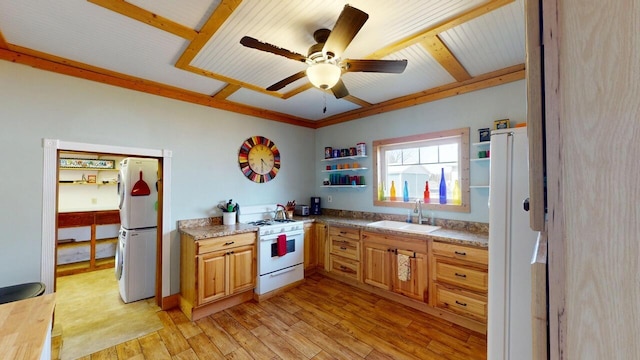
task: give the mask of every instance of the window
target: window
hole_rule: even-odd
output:
[[[374,177],[377,181],[374,185],[374,206],[384,206],[412,208],[418,199],[424,202],[423,208],[428,209],[464,212],[470,212],[469,199],[469,128],[462,128],[453,130],[389,139],[378,140],[373,142],[374,152]],[[439,190],[442,171],[443,172],[447,191],[446,204],[440,204],[439,197]],[[428,201],[424,198],[425,184],[428,183],[430,194]],[[454,189],[457,184],[460,196],[459,200],[454,201]],[[405,201],[403,192],[406,181],[409,200]],[[395,189],[395,198],[390,197],[392,184]]]

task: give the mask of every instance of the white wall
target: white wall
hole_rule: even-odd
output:
[[[280,202],[295,199],[309,199],[312,190],[314,130],[250,117],[34,69],[26,66],[0,61],[0,96],[3,100],[0,109],[0,145],[3,155],[0,194],[0,227],[3,231],[0,241],[0,286],[40,279],[42,191],[43,138],[59,139],[65,141],[142,148],[172,150],[172,225],[174,229],[176,220],[206,217],[215,214],[215,206],[219,201],[232,198],[241,205]],[[269,183],[257,184],[246,179],[238,169],[237,154],[242,141],[253,135],[263,135],[273,140],[281,151],[282,167],[277,177]],[[172,262],[171,293],[179,292],[179,265]],[[172,259],[179,258],[179,237],[174,230],[171,243]]]
[[[280,202],[296,199],[298,203],[309,203],[309,196],[322,196],[322,207],[403,214],[402,210],[372,206],[372,186],[361,190],[341,190],[320,188],[322,177],[320,159],[324,159],[324,146],[349,147],[364,140],[370,154],[372,140],[468,126],[471,130],[471,142],[477,141],[477,128],[490,127],[495,119],[510,118],[513,123],[525,122],[525,97],[524,80],[393,112],[315,130],[264,120],[43,71],[7,62],[0,62],[0,97],[4,100],[0,110],[0,121],[4,130],[0,133],[0,148],[4,154],[0,192],[0,227],[4,230],[0,242],[0,286],[29,281],[38,281],[40,277],[41,238],[43,138],[58,139],[65,141],[128,147],[172,150],[172,194],[171,285],[171,293],[179,292],[179,243],[175,222],[182,219],[199,218],[216,215],[215,206],[219,201],[232,198],[241,205]],[[237,166],[237,152],[242,141],[253,135],[267,136],[275,142],[282,154],[282,168],[275,180],[265,184],[256,184],[244,178]],[[436,213],[436,217],[488,222],[487,190],[471,190],[471,214]],[[332,205],[325,202],[328,194],[335,194]],[[372,182],[372,170],[366,173],[368,184]],[[372,167],[369,157],[366,167]]]
[[[517,123],[526,123],[526,103],[525,80],[503,85],[400,110],[381,114],[317,130],[316,139],[315,159],[318,164],[315,168],[316,196],[321,196],[322,207],[328,208],[401,214],[406,214],[406,209],[373,206],[373,187],[368,185],[365,189],[333,188],[320,188],[322,181],[328,175],[321,172],[323,163],[318,162],[324,158],[324,147],[342,148],[354,146],[359,142],[366,142],[368,159],[359,162],[365,164],[369,169],[366,173],[369,185],[373,185],[372,154],[372,142],[376,140],[466,127],[470,127],[470,143],[478,142],[478,128],[492,128],[494,120],[508,118],[513,126]],[[488,223],[488,189],[470,189],[471,213],[433,212],[435,217]],[[471,162],[470,167],[471,184],[474,184],[474,175],[487,177],[488,166]],[[477,149],[471,147],[471,159]],[[327,198],[332,195],[332,203],[328,203]]]

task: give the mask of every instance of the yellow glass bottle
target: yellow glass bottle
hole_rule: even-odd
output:
[[[462,204],[461,203],[461,191],[458,180],[455,180],[454,185],[452,196],[453,196],[453,204],[458,205]]]
[[[390,195],[390,200],[392,201],[396,201],[396,191],[394,181],[391,182]]]

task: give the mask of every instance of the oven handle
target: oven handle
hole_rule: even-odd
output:
[[[277,272],[277,273],[275,272],[270,274],[270,277],[274,277],[290,272],[295,270],[295,267],[290,267],[292,268],[282,270]]]
[[[277,235],[280,235],[278,234],[272,234],[268,235],[264,235],[258,237],[261,242],[276,241],[277,241]],[[282,233],[287,235],[287,239],[290,240],[297,236],[304,236],[304,232],[284,232],[286,233]]]

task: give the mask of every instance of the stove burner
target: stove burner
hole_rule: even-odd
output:
[[[256,226],[263,226],[274,225],[278,223],[287,223],[296,222],[296,220],[288,219],[269,219],[267,220],[260,220],[256,221],[248,222],[248,224]]]

